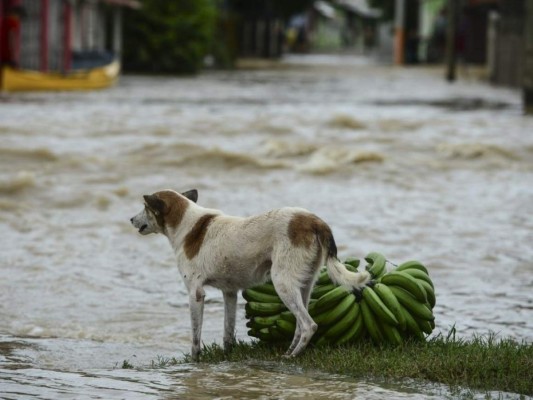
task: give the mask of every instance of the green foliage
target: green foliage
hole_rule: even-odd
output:
[[[125,70],[158,73],[192,73],[201,68],[204,57],[208,52],[212,41],[216,15],[216,9],[213,0],[178,0],[172,1],[150,0],[142,0],[142,8],[138,10],[126,10],[124,17],[124,44],[123,61]]]
[[[206,55],[213,55],[215,67],[232,67],[238,54],[238,38],[242,22],[246,19],[253,18],[274,17],[287,19],[292,15],[303,11],[312,4],[313,0],[183,0],[141,0],[142,8],[138,10],[124,9],[123,28],[124,47],[123,52],[123,66],[125,71],[156,73],[195,73],[203,66],[203,61]]]
[[[124,360],[122,364],[122,369],[133,369],[134,367],[128,360]]]

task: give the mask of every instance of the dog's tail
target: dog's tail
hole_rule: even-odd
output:
[[[366,285],[371,279],[370,273],[366,271],[354,272],[349,271],[337,258],[337,248],[332,234],[331,233],[324,243],[327,247],[326,265],[328,274],[331,280],[338,285],[341,285],[350,290],[358,289]]]

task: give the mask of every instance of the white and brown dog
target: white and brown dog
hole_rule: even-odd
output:
[[[247,218],[226,215],[218,210],[205,208],[196,204],[198,196],[196,189],[181,194],[171,190],[164,190],[144,197],[146,208],[130,220],[141,234],[161,233],[167,236],[176,255],[179,269],[188,291],[192,330],[192,356],[195,361],[199,359],[205,291],[203,287],[207,285],[220,289],[223,293],[225,309],[223,346],[228,350],[234,342],[237,296],[238,291],[260,284],[271,278],[279,297],[296,318],[297,324],[295,335],[286,355],[295,356],[306,347],[318,327],[306,310],[319,267],[326,264],[329,277],[336,283],[351,288],[361,288],[371,279],[367,271],[356,273],[348,271],[336,257],[337,249],[331,230],[324,221],[302,208],[283,208]]]

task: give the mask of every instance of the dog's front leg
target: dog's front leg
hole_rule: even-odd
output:
[[[237,292],[223,292],[224,304],[224,334],[223,339],[224,345],[224,349],[226,352],[231,350],[235,342],[235,326],[236,316],[237,296]]]
[[[201,338],[201,334],[203,318],[203,314],[205,293],[202,286],[198,285],[199,286],[192,286],[189,291],[189,304],[191,320],[192,334],[192,343],[191,356],[194,361],[199,361]]]

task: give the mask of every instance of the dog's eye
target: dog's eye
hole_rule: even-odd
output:
[[[145,204],[145,211],[149,214],[153,214],[157,215],[157,213],[151,208],[149,206]]]

